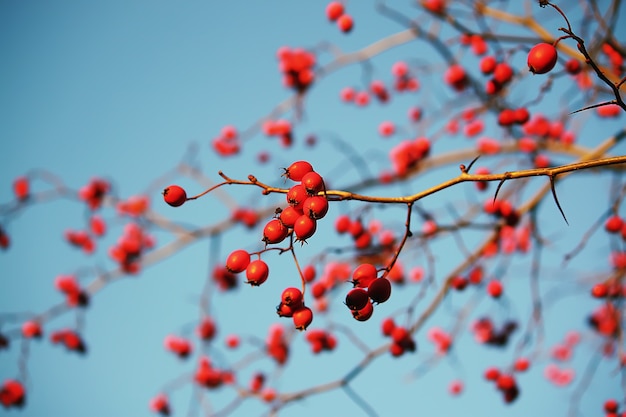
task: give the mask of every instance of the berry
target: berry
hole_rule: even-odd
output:
[[[340,18],[343,14],[344,12],[344,8],[343,4],[337,1],[333,1],[328,4],[326,8],[326,14],[327,18],[331,21],[335,21]]]
[[[613,215],[606,220],[605,225],[605,230],[609,233],[616,233],[620,232],[624,224],[624,223],[623,219],[619,216],[617,215]]]
[[[530,50],[527,60],[528,66],[530,71],[535,74],[544,74],[552,70],[556,64],[558,56],[556,48],[552,44],[544,43],[539,43]]]
[[[282,293],[281,298],[281,302],[285,305],[296,308],[302,306],[303,300],[303,295],[301,291],[297,288],[293,287],[287,287]]]
[[[313,314],[311,309],[305,306],[303,306],[296,310],[293,314],[292,318],[296,329],[301,331],[305,330],[311,323],[313,319]]]
[[[487,286],[487,290],[490,296],[494,298],[498,298],[502,295],[503,289],[503,287],[500,281],[494,280],[489,282]]]
[[[304,175],[301,181],[301,185],[302,184],[309,195],[314,195],[319,192],[324,190],[324,182],[322,176],[316,172],[312,171]]]
[[[345,33],[349,33],[353,28],[354,24],[353,20],[351,16],[347,14],[344,14],[337,19],[337,24],[341,31]]]
[[[300,217],[304,212],[298,209],[291,206],[287,206],[286,208],[282,210],[279,217],[282,224],[288,228],[293,227],[298,217]],[[304,202],[308,201],[308,199]]]
[[[325,197],[321,196],[313,196],[306,199],[303,204],[303,213],[308,216],[312,218],[317,220],[323,218],[327,214],[329,205],[328,206],[328,201]],[[287,207],[290,208],[291,206]]]
[[[302,210],[304,202],[309,196],[308,192],[304,186],[300,184],[297,184],[290,188],[287,193],[286,197],[288,204],[299,210]]]
[[[301,215],[296,221],[293,229],[298,241],[304,241],[309,238],[312,237],[316,230],[316,221],[307,215]]]
[[[227,270],[233,273],[239,273],[244,271],[248,266],[250,262],[250,255],[247,251],[243,250],[236,250],[231,253],[227,259],[226,264]]]
[[[368,287],[368,294],[372,301],[378,303],[382,303],[388,300],[391,294],[391,282],[386,278],[382,277],[373,280]]]
[[[352,310],[352,314],[355,319],[359,321],[366,321],[372,316],[373,312],[373,304],[369,301],[365,306],[365,307],[359,310]]]
[[[253,286],[259,286],[267,280],[269,273],[269,269],[267,265],[264,261],[260,260],[255,260],[250,263],[246,269],[246,276],[248,280],[247,283]]]
[[[369,301],[369,298],[367,290],[360,288],[354,288],[349,291],[346,297],[345,303],[350,310],[360,310],[364,308]]]
[[[282,242],[287,236],[289,232],[288,228],[278,219],[271,219],[266,225],[263,232],[263,237],[262,241],[268,244],[274,244]]]
[[[391,318],[387,318],[383,320],[381,324],[381,328],[383,335],[387,336],[391,336],[393,331],[396,327],[396,325],[393,319]]]
[[[366,288],[370,285],[371,282],[377,278],[377,271],[375,266],[371,264],[366,263],[360,265],[354,270],[352,278],[352,282],[355,287]]]
[[[181,206],[187,200],[187,196],[185,191],[182,187],[175,185],[171,185],[163,190],[162,192],[165,202],[171,206],[176,207]]]
[[[313,167],[309,162],[305,161],[299,161],[292,163],[289,167],[284,169],[283,177],[284,176],[294,181],[301,181],[304,175],[309,172],[313,171]]]
[[[27,200],[30,194],[29,191],[29,181],[27,177],[22,176],[16,179],[13,184],[13,189],[14,193],[18,200],[22,201]]]

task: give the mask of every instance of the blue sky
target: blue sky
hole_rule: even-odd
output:
[[[338,188],[354,183],[360,175],[337,144],[346,143],[367,160],[374,175],[389,165],[385,154],[401,135],[386,142],[375,133],[382,119],[406,125],[406,108],[417,103],[433,113],[416,133],[429,135],[440,128],[449,109],[439,110],[450,93],[437,79],[444,68],[432,50],[419,41],[381,54],[365,66],[353,65],[330,74],[310,91],[302,120],[296,128],[296,144],[288,150],[257,133],[245,142],[246,154],[222,159],[211,151],[210,142],[227,123],[246,130],[292,94],[282,86],[275,54],[280,46],[315,48],[322,64],[332,60],[326,44],[351,52],[404,28],[375,12],[373,2],[349,2],[347,8],[356,20],[354,32],[346,36],[324,18],[325,2],[106,1],[61,0],[20,2],[6,1],[0,4],[0,50],[3,60],[0,81],[0,203],[10,202],[12,179],[27,174],[40,178],[44,169],[75,191],[97,176],[111,180],[116,197],[149,194],[153,212],[184,225],[207,226],[230,216],[218,193],[174,209],[163,204],[159,194],[164,186],[177,181],[193,194],[203,189],[199,183],[174,171],[187,153],[210,180],[219,182],[218,169],[239,180],[252,173],[265,182],[279,184],[280,168],[297,159],[307,159]],[[45,339],[30,344],[27,363],[27,406],[19,412],[0,410],[0,415],[55,416],[149,415],[148,401],[172,380],[195,369],[196,357],[184,362],[163,350],[163,338],[171,332],[190,336],[199,314],[198,299],[213,262],[237,248],[259,250],[259,232],[234,228],[218,242],[203,239],[133,277],[122,278],[99,292],[83,315],[66,314],[49,323],[46,332],[83,321],[89,352],[85,357],[69,354]],[[386,356],[376,360],[350,385],[381,415],[565,415],[575,386],[554,388],[543,378],[542,369],[550,361],[542,356],[530,373],[519,376],[523,394],[514,406],[504,406],[498,393],[481,379],[486,365],[506,366],[514,353],[477,346],[466,331],[453,354],[417,380],[410,377],[434,352],[424,331],[417,333],[418,353],[395,360]],[[0,218],[13,240],[9,251],[0,254],[0,330],[14,329],[19,321],[3,313],[35,314],[62,300],[52,283],[57,275],[80,271],[88,283],[97,271],[114,268],[106,249],[116,241],[126,220],[109,207],[102,212],[111,229],[89,258],[62,241],[65,230],[83,228],[88,214],[82,204],[69,198],[28,205],[15,215]],[[581,374],[600,343],[584,325],[585,317],[597,303],[586,296],[587,285],[608,269],[608,249],[615,243],[598,231],[584,252],[563,269],[561,258],[610,205],[611,176],[581,174],[559,185],[559,196],[571,226],[567,227],[550,200],[540,207],[539,215],[550,243],[543,252],[542,291],[546,298],[546,348],[560,341],[570,329],[583,330],[583,341],[571,363]],[[298,282],[296,268],[285,255],[267,254],[272,274],[266,285],[213,296],[210,309],[222,326],[209,352],[223,364],[233,364],[253,349],[246,344],[234,352],[226,351],[222,341],[230,332],[264,338],[269,324],[277,321],[274,311],[281,289]],[[338,352],[313,357],[298,333],[289,365],[271,384],[283,392],[333,380],[353,367],[361,353],[343,336]],[[375,103],[362,110],[340,104],[339,90],[348,85],[361,88],[370,68],[372,77],[391,80],[389,67],[401,58],[417,66],[437,62],[420,77],[422,88],[418,96],[400,95],[385,107]],[[498,303],[483,299],[476,311],[503,317],[528,318],[529,255],[514,260],[506,269],[507,297]],[[381,305],[370,322],[354,323],[341,303],[342,291],[332,301],[333,320],[348,325],[371,347],[385,343],[378,329],[383,316],[395,314],[413,298],[416,286],[394,291],[392,303]],[[580,402],[581,416],[597,415],[606,397],[624,397],[611,362],[603,360]],[[287,406],[279,415],[306,417],[325,413],[364,413],[341,389]],[[592,147],[623,126],[623,118],[602,123],[590,112],[567,119],[582,145]],[[355,203],[331,205],[331,215],[320,223],[320,231],[298,253],[306,262],[325,247],[350,243],[332,233],[332,217],[361,207]],[[568,80],[560,78],[547,99],[532,109],[555,117],[577,91]],[[404,185],[370,191],[390,195],[409,194],[447,179],[458,172],[453,168],[441,169]],[[444,214],[451,205],[475,201],[470,188],[458,187],[424,202],[424,208]],[[237,203],[266,208],[283,203],[279,196],[262,197],[257,190],[230,187],[226,190]],[[450,329],[470,293],[449,297],[430,324]],[[20,340],[14,340],[10,349],[0,353],[0,380],[20,376]],[[174,415],[201,415],[189,385],[171,392]],[[446,241],[433,245],[441,280],[450,266],[464,257]],[[543,79],[534,78],[511,92],[511,101],[529,102]],[[267,406],[251,399],[235,410],[234,416],[267,415]],[[471,146],[463,137],[437,141],[435,153]],[[395,226],[403,221],[402,210],[374,208],[376,215]],[[208,395],[216,410],[231,400],[233,391],[225,388]],[[445,390],[449,381],[463,378],[467,392],[452,400]],[[425,27],[432,19],[404,2],[397,2],[402,9],[419,16]],[[302,143],[308,133],[316,133],[320,143],[313,151]],[[159,246],[172,241],[173,235],[153,229]],[[258,165],[256,155],[264,150],[272,155],[269,164]],[[32,192],[48,191],[49,185],[35,178]],[[546,25],[554,32],[562,23],[553,14]],[[244,385],[255,367],[243,370],[239,381]],[[411,253],[419,263],[426,259],[414,246]],[[321,315],[314,324],[320,327],[329,320]],[[499,128],[490,124],[488,134],[499,135]],[[616,39],[625,39],[623,25]],[[496,167],[506,171],[506,161]]]

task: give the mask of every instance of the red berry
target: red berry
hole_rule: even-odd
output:
[[[616,233],[620,232],[624,224],[624,222],[622,218],[618,215],[613,215],[606,220],[605,225],[605,230],[609,233]]]
[[[274,244],[282,242],[287,236],[289,232],[288,228],[278,219],[271,219],[266,225],[263,232],[263,237],[262,241],[268,244]]]
[[[387,336],[391,336],[393,331],[396,327],[396,325],[393,319],[391,318],[387,318],[383,320],[381,324],[381,328],[383,335]]]
[[[352,282],[355,287],[366,288],[370,285],[371,282],[377,278],[377,271],[375,266],[371,264],[366,263],[358,266],[354,271],[352,277]]]
[[[247,251],[243,250],[236,250],[231,253],[227,259],[226,264],[227,270],[233,273],[239,273],[244,271],[248,266],[250,262],[250,255]]]
[[[514,73],[512,68],[505,62],[501,62],[496,65],[493,75],[493,78],[498,84],[503,85],[509,82],[512,78]]]
[[[522,372],[526,371],[529,367],[530,366],[530,362],[527,358],[521,357],[516,360],[514,364],[514,367],[517,372]]]
[[[311,323],[313,319],[313,314],[311,309],[305,306],[303,306],[296,310],[293,314],[293,321],[296,329],[301,331],[305,330]]]
[[[286,196],[287,202],[290,205],[299,210],[302,210],[304,202],[309,196],[309,194],[304,186],[300,184],[297,184],[290,188]]]
[[[345,33],[346,33],[350,32],[353,28],[354,25],[353,20],[351,16],[347,14],[342,14],[337,20],[337,24],[341,31]]]
[[[333,1],[328,4],[326,8],[326,14],[327,18],[331,21],[336,21],[344,12],[344,8],[343,4],[337,1]]]
[[[373,304],[370,302],[368,302],[365,307],[359,310],[352,310],[352,314],[355,319],[359,321],[366,321],[372,316],[373,312]]]
[[[309,172],[313,171],[313,167],[309,162],[305,161],[299,161],[292,163],[289,167],[284,169],[283,177],[284,176],[294,181],[301,181],[304,175]]]
[[[42,333],[42,329],[40,323],[36,321],[32,320],[24,323],[22,327],[22,335],[26,338],[36,338],[41,337]]]
[[[13,184],[13,189],[14,193],[18,200],[22,201],[26,200],[29,196],[29,181],[27,177],[22,176],[16,179]]]
[[[329,205],[328,206],[328,201],[325,197],[321,196],[311,196],[304,201],[303,206],[303,213],[314,219],[321,219],[327,214]]]
[[[503,289],[502,283],[499,281],[495,280],[488,282],[487,289],[488,293],[494,298],[498,298],[502,295]]]
[[[580,61],[576,59],[572,58],[565,63],[565,68],[568,73],[572,75],[576,75],[581,72],[582,68]]]
[[[552,70],[556,64],[558,56],[556,48],[551,44],[545,43],[541,43],[534,46],[529,52],[527,60],[529,70],[535,74],[544,74]]]
[[[324,190],[324,182],[322,176],[316,172],[312,171],[304,175],[301,181],[301,183],[305,188],[308,194],[313,195],[317,194],[319,192]]]
[[[293,227],[298,217],[300,217],[304,212],[298,209],[291,206],[288,206],[280,212],[280,220],[284,226],[288,227]],[[306,202],[308,199],[304,201]]]
[[[617,413],[617,411],[619,406],[617,401],[613,399],[610,399],[605,401],[604,406],[604,411],[607,413]]]
[[[496,66],[497,62],[495,57],[490,55],[488,55],[481,59],[480,64],[480,69],[483,74],[491,74],[494,70]]]
[[[369,298],[367,290],[360,288],[354,288],[349,291],[346,297],[345,303],[350,310],[360,310],[364,308],[369,301]]]
[[[391,285],[390,281],[386,278],[381,277],[373,280],[368,287],[368,294],[372,301],[378,303],[382,303],[388,300],[391,294]]]
[[[175,185],[171,185],[163,190],[163,195],[165,202],[171,206],[176,207],[181,206],[187,200],[187,196],[185,191],[182,187]]]
[[[339,234],[343,234],[348,232],[350,228],[351,224],[351,221],[348,215],[341,215],[336,218],[335,223],[335,229]]]
[[[248,280],[247,282],[253,286],[259,286],[267,280],[269,273],[269,269],[267,265],[264,261],[260,260],[255,260],[250,263],[246,269],[246,276]]]
[[[604,283],[600,283],[593,286],[591,292],[592,296],[596,298],[603,298],[607,296],[608,294],[608,286]]]
[[[303,296],[302,292],[297,288],[293,287],[289,287],[282,291],[281,300],[282,303],[295,309],[301,306],[303,302]]]
[[[316,221],[307,215],[301,215],[296,221],[293,228],[294,232],[296,236],[298,241],[304,241],[309,238],[312,237],[316,230]]]

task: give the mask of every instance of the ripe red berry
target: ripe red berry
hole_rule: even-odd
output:
[[[514,74],[513,70],[510,65],[505,62],[501,62],[496,65],[493,74],[493,78],[498,84],[503,85],[509,82],[512,78]]]
[[[353,20],[351,16],[347,14],[342,14],[337,20],[337,24],[341,31],[345,33],[346,33],[350,32],[353,28],[354,24]]]
[[[282,242],[287,236],[289,232],[288,228],[278,219],[273,219],[268,222],[264,228],[262,241],[268,244],[274,244]]]
[[[369,298],[367,290],[360,288],[354,288],[349,291],[346,297],[345,303],[350,310],[360,310],[364,308],[369,301]]]
[[[396,327],[396,325],[393,319],[391,318],[387,318],[383,320],[381,324],[381,328],[383,335],[387,336],[391,336],[393,331]]]
[[[354,271],[352,277],[352,282],[355,287],[367,288],[373,280],[377,278],[377,271],[375,266],[371,264],[365,263],[358,266]]]
[[[255,260],[250,263],[246,269],[246,276],[248,280],[247,283],[253,286],[259,286],[267,280],[269,274],[269,270],[268,266],[264,261],[260,260]]]
[[[187,196],[185,191],[182,187],[175,185],[171,185],[164,189],[162,193],[164,198],[165,202],[171,206],[176,207],[181,206],[187,200]]]
[[[313,314],[311,309],[303,305],[302,307],[295,311],[292,318],[296,329],[301,331],[305,330],[311,323],[313,319]]]
[[[290,205],[299,210],[302,210],[304,202],[309,196],[309,194],[306,189],[302,184],[297,184],[290,188],[286,196],[287,202]]]
[[[530,50],[527,60],[529,70],[535,74],[544,74],[552,70],[556,64],[558,56],[556,48],[552,44],[544,43],[539,43]]]
[[[303,296],[302,292],[297,288],[293,287],[289,287],[282,291],[281,300],[282,303],[293,308],[296,308],[301,306],[303,302]]]
[[[613,215],[606,220],[605,225],[605,230],[609,233],[616,233],[620,232],[624,224],[624,222],[622,218],[618,215]]]
[[[316,221],[307,215],[301,215],[296,221],[293,228],[294,232],[296,236],[298,241],[304,241],[309,238],[312,237],[316,230]]]
[[[487,290],[490,296],[494,298],[498,298],[502,295],[503,289],[502,283],[501,282],[496,280],[493,280],[489,282],[487,286]]]
[[[226,262],[226,266],[227,270],[233,273],[239,273],[244,271],[248,266],[250,262],[250,255],[247,251],[243,250],[234,250],[228,257]]]
[[[617,401],[613,399],[610,399],[605,401],[604,406],[604,411],[607,413],[617,413],[619,406]]]
[[[325,197],[321,196],[311,196],[304,201],[303,206],[303,213],[314,219],[320,219],[324,217],[327,213],[329,208],[328,201]]]
[[[344,12],[344,8],[343,4],[337,1],[332,1],[327,5],[326,10],[326,14],[327,18],[331,21],[336,21]]]
[[[359,310],[352,310],[352,314],[355,319],[359,321],[366,321],[372,316],[373,312],[373,304],[369,301],[365,306],[365,307]]]
[[[391,294],[391,285],[390,281],[386,278],[381,277],[373,280],[368,287],[368,294],[372,301],[378,303],[382,303],[388,300]]]
[[[312,171],[304,175],[301,181],[301,183],[305,188],[308,194],[313,195],[317,194],[319,192],[324,190],[324,182],[322,176],[316,172]]]
[[[299,217],[305,213],[298,209],[291,206],[288,206],[280,212],[280,220],[284,226],[288,227],[293,227],[298,217]],[[306,202],[308,199],[304,201]]]
[[[27,199],[30,195],[29,188],[29,181],[27,177],[22,176],[16,179],[13,184],[13,189],[14,193],[18,200],[23,201]]]
[[[309,172],[313,171],[313,167],[309,162],[305,161],[297,161],[293,163],[288,167],[284,169],[283,177],[284,176],[294,181],[301,181],[303,176]]]

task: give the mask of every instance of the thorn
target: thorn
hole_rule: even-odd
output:
[[[564,220],[569,227],[569,223],[559,202],[557,196],[555,188],[555,182],[554,176],[550,175],[550,182],[552,194],[556,204]]]

